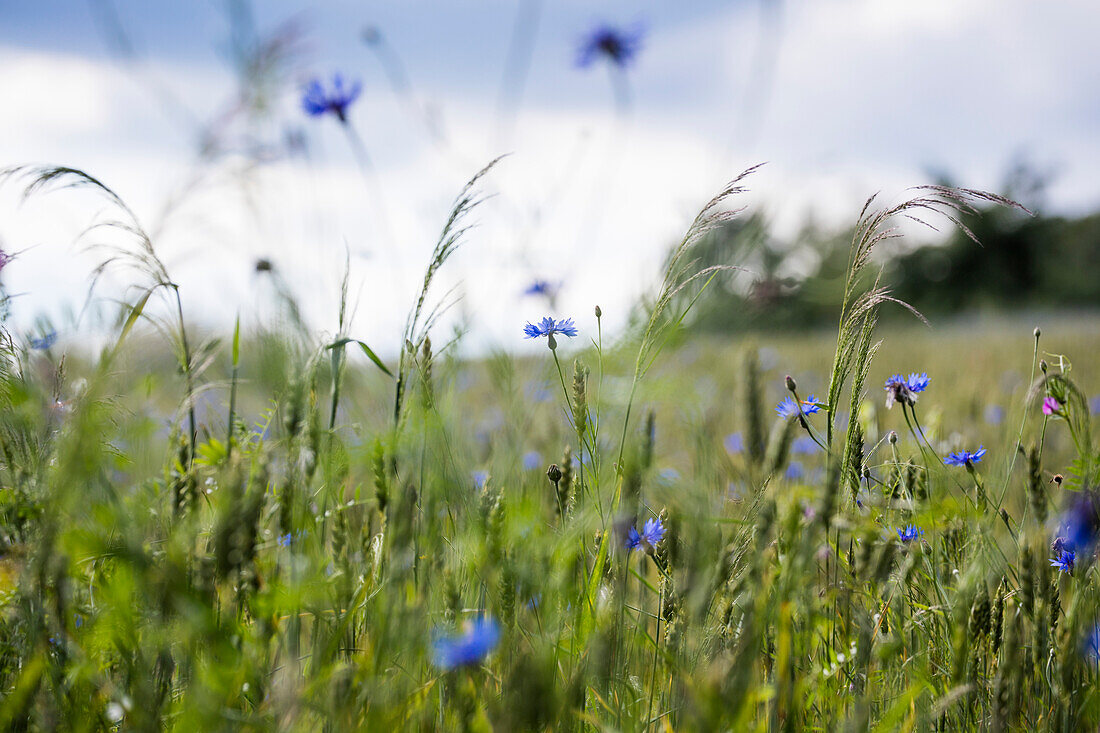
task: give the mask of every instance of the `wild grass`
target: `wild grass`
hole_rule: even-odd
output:
[[[433,295],[434,276],[470,232],[465,222],[492,163],[461,190],[432,255],[392,363],[352,335],[345,306],[334,337],[267,331],[191,347],[179,292],[135,216],[100,181],[70,168],[23,171],[30,189],[73,184],[98,189],[122,214],[110,226],[133,237],[136,255],[106,255],[103,267],[135,263],[150,282],[125,309],[114,343],[93,359],[25,348],[6,338],[0,376],[0,726],[5,729],[506,730],[1081,730],[1099,725],[1094,485],[1100,466],[1092,441],[1089,385],[1100,334],[1086,324],[1056,324],[1040,337],[1016,323],[877,329],[878,309],[895,302],[876,278],[870,252],[893,235],[898,217],[951,213],[975,200],[1008,202],[979,192],[936,188],[859,217],[836,337],[806,334],[758,347],[739,337],[710,342],[682,337],[695,297],[729,266],[696,269],[691,248],[710,227],[725,220],[749,170],[708,202],[668,261],[659,289],[626,333],[606,343],[601,313],[577,318],[580,337],[556,336],[540,359],[498,354],[470,363],[432,344],[431,331],[449,298]],[[879,382],[902,370],[930,374],[929,388],[887,410]],[[168,337],[170,361],[141,324],[152,322],[151,294],[169,292],[178,322],[155,329]],[[947,467],[946,454],[986,446],[982,461]],[[1077,552],[1070,573],[1051,567],[1057,541]],[[791,394],[797,410],[776,418],[772,405]],[[465,647],[447,641],[466,627],[474,634]]]

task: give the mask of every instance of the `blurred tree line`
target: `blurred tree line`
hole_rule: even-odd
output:
[[[883,243],[876,255],[884,266],[883,280],[897,296],[927,315],[948,315],[974,309],[1075,308],[1100,306],[1100,216],[1100,211],[1075,218],[1043,214],[1047,176],[1020,164],[1012,170],[1001,193],[1035,212],[1033,217],[1022,211],[992,205],[959,218],[979,240],[980,247],[957,229],[935,242],[931,232],[914,224],[903,239]],[[695,330],[717,332],[748,329],[797,329],[836,325],[853,230],[827,230],[809,220],[795,237],[783,240],[773,234],[762,214],[733,220],[696,245],[697,266],[734,264],[747,266],[755,275],[717,276],[696,304],[691,322]],[[939,182],[951,185],[945,176]]]

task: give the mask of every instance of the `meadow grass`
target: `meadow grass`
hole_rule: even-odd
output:
[[[1087,729],[1100,723],[1095,552],[1097,459],[1090,432],[1100,327],[1088,319],[1043,319],[1042,336],[1017,319],[963,319],[941,326],[878,324],[880,309],[900,307],[877,282],[870,251],[906,213],[947,214],[987,195],[939,188],[860,217],[837,331],[778,337],[690,338],[682,328],[701,289],[725,268],[695,271],[690,248],[729,216],[740,178],[709,202],[670,257],[658,291],[616,339],[604,333],[600,313],[572,314],[579,336],[555,321],[534,358],[495,353],[470,362],[430,337],[444,298],[431,291],[434,275],[461,241],[485,169],[460,193],[416,295],[396,360],[352,339],[342,310],[335,338],[321,340],[291,318],[286,328],[190,342],[177,289],[136,219],[98,180],[68,169],[30,171],[34,186],[68,183],[100,189],[123,213],[117,225],[136,238],[135,254],[115,253],[149,277],[122,315],[116,338],[95,358],[24,348],[7,338],[0,382],[0,725],[3,729],[354,730],[924,730]],[[907,379],[887,410],[886,379],[926,371],[931,383]],[[167,293],[174,316],[154,318],[151,298]],[[981,447],[984,456],[945,466],[945,457]],[[138,328],[150,320],[163,338]],[[789,396],[787,417],[773,408]]]

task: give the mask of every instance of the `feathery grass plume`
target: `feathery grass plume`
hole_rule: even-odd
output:
[[[1017,567],[1019,582],[1019,609],[1028,618],[1033,617],[1036,591],[1035,563],[1032,557],[1031,543],[1025,539],[1019,545]]]
[[[617,460],[621,464],[630,422],[631,413],[639,382],[648,372],[672,335],[684,321],[694,305],[709,284],[721,272],[743,271],[742,267],[720,265],[694,270],[695,261],[689,258],[692,248],[709,233],[736,216],[742,209],[729,210],[722,208],[729,198],[745,191],[741,183],[761,166],[757,165],[745,170],[731,181],[699,211],[684,236],[667,258],[658,295],[648,308],[648,318],[642,330],[626,407]],[[681,291],[695,283],[699,289],[682,308],[678,307],[667,313]]]
[[[578,439],[583,443],[588,429],[588,410],[586,384],[588,377],[588,369],[579,360],[574,360],[573,380],[572,413],[575,429],[578,435]]]
[[[991,633],[992,635],[991,648],[992,653],[995,658],[999,651],[1003,634],[1005,605],[1006,579],[1002,576],[997,588],[995,599],[993,606],[991,620]]]
[[[737,384],[741,391],[737,402],[744,411],[743,417],[746,428],[746,453],[751,464],[758,467],[763,464],[766,447],[764,423],[764,391],[761,383],[758,352],[755,347],[750,346],[743,349],[741,357],[741,378]]]
[[[841,475],[847,484],[850,495],[853,500],[858,496],[862,477],[862,471],[864,456],[864,441],[862,428],[857,420],[850,420],[843,456],[840,466]]]
[[[26,181],[23,194],[24,199],[54,189],[89,189],[103,196],[119,213],[121,217],[94,223],[83,231],[82,238],[103,229],[118,231],[127,235],[137,244],[134,250],[117,245],[93,244],[88,247],[91,252],[103,252],[104,257],[94,270],[89,295],[106,270],[115,265],[137,271],[150,281],[143,289],[142,304],[155,292],[169,290],[175,306],[175,328],[166,330],[172,334],[178,362],[184,375],[186,392],[182,402],[188,416],[189,460],[195,460],[198,434],[194,402],[197,392],[195,363],[184,319],[179,287],[171,278],[165,265],[156,252],[152,239],[143,227],[135,213],[118,194],[101,181],[81,170],[62,166],[18,166],[0,170],[0,183],[16,178]],[[137,313],[151,319],[151,315],[143,308]]]
[[[969,629],[972,637],[985,637],[991,632],[992,610],[988,589],[984,582],[979,582],[973,603],[971,607],[971,613],[969,621]]]
[[[418,366],[420,371],[421,383],[422,406],[425,412],[430,411],[433,407],[435,402],[432,378],[432,367],[433,359],[432,346],[430,336],[426,334],[421,346],[420,355]]]
[[[975,203],[988,202],[1027,211],[1023,207],[1004,197],[982,191],[933,185],[914,188],[919,193],[896,205],[871,211],[876,196],[870,197],[864,205],[854,231],[845,278],[838,329],[837,343],[828,391],[829,417],[827,424],[827,444],[831,446],[842,388],[853,377],[851,406],[857,406],[873,351],[872,335],[877,319],[877,311],[884,303],[893,302],[907,309],[923,321],[924,317],[910,305],[891,296],[889,289],[881,285],[878,275],[868,284],[867,270],[872,261],[871,255],[877,244],[903,236],[895,222],[902,217],[933,229],[936,228],[919,217],[929,214],[945,218],[976,242],[974,235],[959,219],[959,215],[977,213]],[[858,421],[852,419],[849,426],[849,439],[851,435],[851,425]]]
[[[1040,526],[1045,524],[1047,517],[1047,499],[1041,473],[1040,453],[1037,446],[1032,446],[1027,453],[1028,465],[1028,476],[1027,491],[1034,523]]]
[[[430,258],[419,292],[405,325],[402,342],[413,346],[410,354],[407,349],[401,352],[398,364],[394,403],[393,420],[396,429],[400,426],[410,359],[422,345],[432,327],[446,306],[445,299],[425,313],[425,307],[430,288],[437,272],[457,249],[463,236],[471,227],[464,223],[468,215],[484,200],[476,189],[481,181],[502,158],[498,157],[485,166],[468,181],[458,195]]]
[[[563,451],[560,467],[561,478],[556,484],[559,506],[563,508],[566,516],[568,516],[576,502],[576,498],[574,490],[574,480],[573,461],[571,447],[567,445]]]
[[[371,445],[370,462],[375,491],[378,512],[381,517],[385,517],[390,493],[390,482],[387,472],[385,460],[385,448],[380,438],[375,438]]]

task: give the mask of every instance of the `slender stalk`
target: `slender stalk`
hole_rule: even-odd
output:
[[[193,465],[196,453],[197,430],[194,400],[194,380],[192,368],[192,359],[184,319],[178,285],[173,283],[171,286],[174,292],[177,309],[182,352],[182,363],[186,384],[186,398],[188,406],[189,434],[189,446],[188,469]]]

